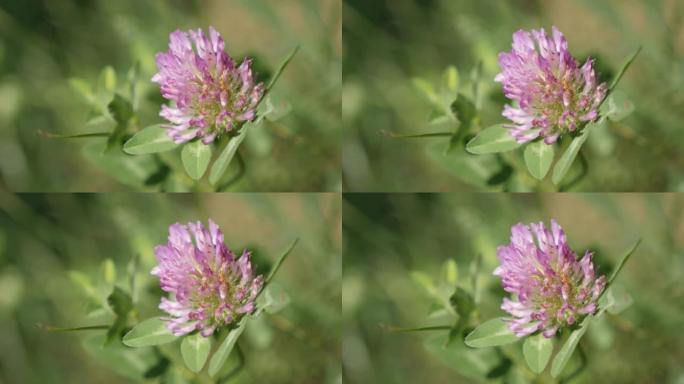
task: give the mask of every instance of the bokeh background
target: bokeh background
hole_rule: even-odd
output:
[[[211,24],[223,35],[229,54],[238,59],[246,55],[253,57],[258,72],[266,79],[285,55],[299,44],[301,49],[274,89],[273,98],[291,103],[292,111],[282,119],[254,130],[240,149],[248,165],[246,176],[231,190],[256,191],[332,191],[341,189],[340,111],[341,65],[341,0],[182,0],[148,1],[66,0],[3,0],[0,4],[0,185],[11,191],[109,191],[173,189],[159,176],[164,174],[152,156],[127,162],[124,166],[104,160],[91,148],[105,139],[52,140],[36,135],[39,130],[55,134],[69,134],[104,130],[98,125],[87,126],[90,108],[70,82],[75,77],[95,86],[104,67],[112,66],[119,80],[119,91],[126,91],[125,81],[130,68],[139,60],[141,67],[138,86],[141,127],[163,122],[158,113],[162,100],[157,84],[148,81],[156,71],[154,57],[157,52],[167,50],[169,33],[177,29],[208,28]]]
[[[639,236],[643,240],[616,280],[615,287],[631,294],[634,304],[619,315],[608,315],[591,327],[581,342],[589,358],[587,370],[571,383],[681,383],[684,379],[684,337],[681,332],[684,316],[682,279],[684,275],[684,197],[674,194],[454,194],[348,194],[344,196],[343,309],[343,371],[346,383],[474,383],[478,382],[551,383],[548,371],[536,381],[523,362],[520,371],[514,368],[521,357],[519,343],[501,349],[513,362],[509,368],[491,365],[494,348],[476,350],[467,348],[455,340],[448,349],[444,347],[448,331],[401,334],[388,332],[384,326],[415,327],[435,324],[426,318],[434,302],[424,287],[430,278],[439,290],[444,264],[448,259],[456,260],[458,275],[456,284],[470,290],[473,261],[478,254],[482,255],[477,294],[481,321],[504,315],[499,306],[504,293],[497,278],[491,274],[497,264],[495,246],[509,243],[510,227],[519,222],[527,223],[555,218],[565,229],[571,247],[578,253],[588,249],[596,252],[595,260],[601,273],[608,273]],[[486,375],[499,377],[486,380]]]
[[[103,331],[88,331],[77,333],[55,333],[36,328],[36,324],[59,326],[91,325],[96,320],[85,317],[93,308],[93,300],[101,302],[111,290],[111,272],[105,272],[108,259],[116,266],[114,281],[126,291],[129,286],[129,265],[134,255],[139,255],[139,267],[136,276],[137,307],[141,320],[161,313],[157,308],[161,292],[156,277],[148,274],[154,263],[153,246],[166,242],[169,224],[213,218],[224,232],[226,243],[235,251],[249,248],[260,271],[266,271],[296,236],[301,239],[273,280],[290,296],[290,304],[277,314],[263,316],[249,325],[239,341],[246,358],[246,365],[231,383],[341,383],[340,351],[341,307],[341,197],[334,194],[271,195],[259,194],[152,195],[148,194],[111,193],[107,194],[42,194],[0,195],[0,383],[14,384],[73,383],[196,383],[184,378],[188,371],[160,368],[154,348],[129,349],[115,344],[103,349],[101,339]],[[171,362],[179,358],[177,342],[159,349]],[[143,380],[144,375],[153,376],[163,375]]]
[[[483,128],[506,120],[500,115],[505,102],[500,84],[492,81],[499,69],[496,59],[498,52],[510,50],[512,33],[520,29],[550,28],[554,24],[565,34],[572,54],[583,62],[588,55],[595,57],[602,78],[609,79],[633,50],[641,44],[643,50],[623,78],[618,88],[625,92],[636,106],[635,112],[627,118],[593,134],[584,147],[589,165],[589,174],[572,189],[576,191],[678,191],[684,189],[684,91],[684,3],[677,0],[476,1],[470,0],[344,0],[343,43],[343,175],[345,191],[444,191],[517,189],[503,184],[474,186],[463,182],[464,169],[455,162],[436,162],[427,154],[427,147],[444,138],[409,140],[389,138],[382,131],[398,134],[423,133],[439,130],[426,126],[431,107],[411,83],[417,76],[437,85],[446,67],[453,64],[459,71],[465,94],[470,89],[469,76],[479,61],[483,64],[479,103]],[[492,156],[482,160],[483,164],[494,161]]]

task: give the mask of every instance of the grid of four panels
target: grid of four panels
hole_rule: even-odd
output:
[[[684,104],[684,3],[666,0],[645,2],[610,0],[488,2],[471,0],[247,0],[81,1],[11,0],[0,3],[0,376],[0,383],[312,383],[677,383],[684,382],[683,291],[684,263]]]

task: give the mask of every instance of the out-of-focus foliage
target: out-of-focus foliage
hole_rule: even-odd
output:
[[[499,68],[496,61],[498,52],[510,50],[512,33],[518,30],[557,26],[568,39],[570,51],[582,62],[588,55],[596,58],[598,72],[607,82],[615,75],[624,59],[640,45],[644,48],[621,81],[618,88],[633,102],[634,112],[621,121],[607,121],[605,127],[593,131],[584,148],[589,174],[570,188],[580,191],[672,191],[684,189],[684,152],[680,143],[684,142],[684,30],[684,4],[675,0],[631,1],[611,0],[584,0],[560,2],[533,1],[499,2],[463,0],[344,0],[343,117],[343,177],[346,191],[525,190],[536,183],[526,171],[522,152],[502,155],[452,156],[435,160],[434,149],[444,142],[444,137],[405,140],[388,136],[433,132],[438,129],[428,123],[432,107],[411,80],[420,77],[433,84],[438,84],[447,66],[454,65],[460,73],[460,89],[469,91],[473,71],[482,63],[481,82],[475,104],[479,109],[480,126],[486,127],[507,121],[500,113],[506,102],[500,84],[492,81]],[[497,177],[473,181],[475,172],[495,173]],[[568,179],[582,171],[577,160],[576,170],[570,170]],[[530,179],[522,183],[513,176],[519,173]],[[546,189],[543,184],[534,189]]]
[[[129,326],[141,320],[164,314],[157,307],[161,294],[158,278],[148,273],[155,264],[153,246],[165,243],[169,224],[213,218],[223,229],[227,245],[237,252],[249,248],[260,273],[266,273],[286,246],[296,237],[301,239],[274,279],[274,286],[289,297],[289,304],[276,313],[274,308],[249,324],[238,341],[246,359],[244,368],[230,383],[341,383],[340,361],[341,295],[341,216],[340,197],[332,194],[300,195],[182,195],[173,196],[115,193],[103,195],[84,195],[0,194],[0,383],[101,383],[164,382],[199,383],[184,366],[177,342],[157,347],[127,348],[117,340],[104,344],[106,330],[59,333],[48,332],[35,326],[80,326],[111,324],[114,315],[100,308],[115,283],[124,291],[110,299],[111,308],[127,306],[125,298],[131,291],[135,309],[129,315]],[[226,367],[236,365],[235,356],[231,355]]]
[[[600,273],[610,275],[625,251],[640,237],[644,240],[622,270],[613,288],[632,296],[632,304],[618,315],[610,311],[589,327],[581,342],[588,358],[588,366],[572,383],[614,383],[637,382],[677,383],[684,379],[684,370],[679,362],[684,358],[684,338],[681,332],[684,317],[682,279],[684,270],[684,197],[675,195],[607,194],[504,195],[456,193],[450,194],[348,194],[343,203],[344,226],[343,309],[343,370],[346,382],[416,383],[531,382],[551,382],[550,367],[538,378],[525,366],[520,342],[498,348],[473,349],[466,347],[458,337],[449,342],[449,330],[403,333],[387,332],[394,327],[424,327],[444,324],[445,314],[440,309],[456,286],[470,292],[478,308],[469,314],[475,324],[506,315],[499,307],[504,294],[499,279],[491,274],[497,264],[495,252],[497,246],[508,243],[512,224],[557,219],[565,230],[571,247],[579,253],[593,249]],[[568,373],[580,364],[579,354],[575,353],[568,363]],[[477,268],[477,255],[482,255],[482,264]]]
[[[255,58],[255,69],[264,78],[270,77],[281,59],[296,45],[302,47],[272,92],[272,101],[276,106],[286,102],[292,106],[287,115],[276,121],[267,121],[251,131],[240,150],[247,161],[246,174],[230,189],[246,191],[332,191],[341,189],[340,172],[341,7],[339,0],[235,0],[142,2],[133,0],[113,1],[98,0],[88,1],[11,0],[0,3],[0,181],[7,190],[20,191],[182,190],[186,177],[178,153],[160,155],[130,156],[122,153],[116,158],[101,156],[104,138],[48,139],[37,132],[60,135],[113,130],[114,126],[108,121],[94,119],[96,106],[107,105],[114,90],[128,97],[136,63],[140,64],[135,87],[136,96],[132,102],[138,113],[119,140],[124,141],[140,128],[165,121],[157,115],[163,100],[157,85],[149,80],[156,71],[154,55],[167,50],[169,32],[214,26],[222,33],[229,53],[238,60],[247,55]],[[230,164],[229,174],[238,173],[238,164]]]

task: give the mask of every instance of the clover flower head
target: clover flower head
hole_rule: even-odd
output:
[[[162,298],[159,308],[168,313],[168,317],[163,318],[166,322],[169,330],[175,335],[179,336],[198,330],[202,336],[208,337],[219,327],[229,325],[238,321],[243,315],[252,313],[256,307],[255,300],[264,283],[263,276],[255,276],[249,253],[245,250],[239,258],[224,243],[224,238],[220,228],[211,219],[207,229],[199,222],[183,225],[176,223],[169,227],[168,244],[155,246],[155,253],[158,263],[151,273],[159,276],[161,289],[172,294],[170,298]]]
[[[587,315],[595,313],[598,307],[597,301],[606,284],[605,276],[597,277],[592,260],[593,253],[587,251],[580,260],[567,244],[565,233],[556,221],[552,220],[550,230],[542,223],[533,223],[529,225],[517,224],[512,227],[511,244],[497,247],[497,256],[501,264],[494,270],[494,275],[500,276],[504,290],[512,294],[512,298],[504,298],[501,308],[513,317],[507,320],[510,330],[520,337],[541,331],[546,338],[552,337],[559,328],[574,324]]]
[[[256,115],[256,107],[264,92],[264,83],[256,83],[252,70],[252,60],[246,57],[239,66],[224,50],[224,40],[214,28],[209,27],[209,36],[205,35],[201,29],[185,32],[178,30],[170,34],[169,52],[161,52],[156,55],[156,62],[159,72],[153,76],[152,81],[159,83],[163,97],[173,102],[171,106],[163,105],[160,115],[171,123],[162,126],[168,130],[169,135],[177,144],[200,138],[204,144],[209,144],[219,135],[237,128],[245,121],[252,121]]]
[[[498,61],[502,71],[494,79],[502,83],[505,96],[513,101],[513,105],[506,105],[502,114],[513,123],[506,125],[517,142],[522,143],[531,141],[541,137],[546,144],[553,144],[561,135],[580,130],[588,122],[596,120],[599,114],[599,106],[607,94],[608,88],[606,83],[598,84],[594,67],[594,60],[589,57],[581,67],[568,51],[568,44],[563,34],[554,25],[551,35],[547,35],[544,29],[528,31],[520,30],[513,34],[512,51],[499,53]]]

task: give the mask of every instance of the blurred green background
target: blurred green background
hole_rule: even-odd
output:
[[[644,240],[617,278],[615,287],[628,292],[635,302],[620,315],[608,315],[592,325],[581,342],[589,358],[588,368],[573,383],[655,383],[672,384],[684,382],[684,336],[680,330],[684,321],[684,289],[681,282],[684,277],[684,197],[674,194],[454,194],[346,194],[343,203],[343,319],[343,372],[347,383],[463,383],[484,382],[485,375],[504,375],[487,382],[536,382],[523,361],[517,369],[495,371],[491,363],[494,348],[468,349],[457,340],[445,349],[447,331],[400,334],[386,331],[381,325],[412,327],[438,324],[427,318],[433,300],[424,288],[426,277],[437,282],[443,279],[442,265],[449,259],[456,260],[458,273],[457,284],[469,289],[473,261],[478,254],[483,255],[477,293],[481,321],[504,315],[499,306],[504,293],[497,278],[491,274],[497,264],[495,246],[508,244],[512,224],[556,219],[565,229],[571,247],[578,253],[588,249],[595,251],[600,273],[607,273],[639,236]],[[513,361],[522,359],[519,342],[501,349]],[[549,382],[548,370],[541,382]]]
[[[419,77],[437,85],[447,65],[458,67],[463,90],[468,94],[470,74],[481,60],[483,69],[479,101],[483,128],[506,120],[501,115],[505,100],[500,85],[492,80],[499,69],[496,59],[499,51],[510,51],[513,32],[522,29],[550,28],[554,24],[565,34],[572,54],[583,62],[588,55],[595,57],[602,78],[607,79],[614,74],[627,56],[640,44],[644,48],[617,88],[626,93],[636,106],[635,113],[618,123],[610,122],[607,129],[593,133],[585,146],[590,167],[587,177],[573,188],[578,191],[684,191],[684,91],[684,3],[678,0],[475,1],[467,0],[344,0],[343,43],[343,189],[351,191],[437,191],[518,189],[506,184],[475,186],[463,182],[463,167],[455,162],[436,162],[427,154],[426,147],[445,138],[410,140],[390,138],[383,131],[398,134],[425,133],[439,130],[426,126],[431,106],[412,84],[412,79]],[[492,163],[495,157],[491,155],[479,158],[482,163]]]
[[[111,290],[111,284],[103,276],[104,260],[111,259],[116,267],[116,284],[128,290],[130,260],[136,254],[140,256],[140,267],[135,275],[139,301],[136,305],[142,320],[162,313],[157,308],[161,291],[156,277],[148,274],[154,264],[153,246],[166,242],[169,224],[213,218],[224,232],[227,245],[235,251],[250,248],[259,271],[265,272],[296,236],[301,240],[273,280],[292,298],[290,304],[278,314],[262,316],[250,324],[239,341],[246,357],[246,365],[231,383],[342,383],[340,361],[341,295],[341,198],[334,194],[249,194],[162,195],[111,193],[107,194],[24,194],[18,195],[0,194],[0,383],[122,383],[143,382],[141,378],[157,360],[154,348],[131,349],[116,345],[102,349],[102,343],[92,339],[105,332],[53,333],[36,328],[35,324],[62,326],[88,325],[97,320],[84,318],[92,308],[93,296],[101,301]],[[180,379],[190,371],[168,370],[163,382],[191,383]],[[179,358],[177,342],[159,349],[171,361]],[[144,382],[159,383],[159,376]]]
[[[333,191],[341,189],[340,111],[341,65],[341,6],[339,0],[179,0],[157,1],[117,0],[5,0],[0,3],[0,185],[11,191],[80,191],[173,190],[173,182],[161,179],[165,171],[152,156],[139,157],[126,163],[104,160],[92,147],[105,139],[56,140],[37,136],[39,130],[55,134],[69,134],[104,130],[97,126],[85,126],[90,117],[87,102],[68,84],[73,77],[95,86],[103,68],[111,64],[119,80],[118,89],[123,92],[128,71],[138,60],[142,67],[137,85],[140,96],[140,128],[164,121],[158,115],[162,99],[157,85],[149,80],[156,71],[154,57],[157,52],[167,50],[169,33],[177,29],[208,28],[211,24],[224,36],[228,52],[237,59],[247,55],[255,58],[255,64],[262,77],[268,77],[286,54],[297,44],[301,49],[274,89],[272,96],[277,100],[290,102],[292,111],[281,120],[270,122],[251,132],[241,151],[248,164],[246,176],[232,189],[240,191]]]

